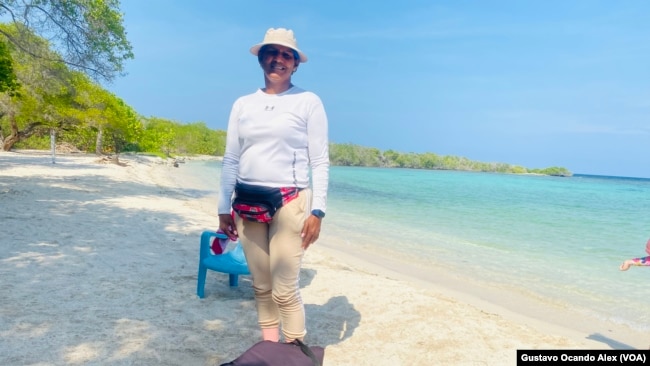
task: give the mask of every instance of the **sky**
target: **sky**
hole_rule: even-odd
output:
[[[318,1],[122,0],[120,8],[124,15],[124,25],[136,58],[125,63],[125,75],[104,86],[145,117],[159,117],[182,123],[203,122],[212,129],[225,130],[232,103],[239,97],[263,87],[263,72],[248,48],[261,41],[268,27],[293,29],[300,49],[310,58],[291,79],[295,85],[320,95],[329,119],[329,141],[402,152],[460,156],[476,161],[505,163],[530,168],[565,167],[573,173],[650,178],[650,1],[641,0],[449,1],[428,0],[374,1]]]

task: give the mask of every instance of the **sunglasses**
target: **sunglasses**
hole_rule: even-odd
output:
[[[278,50],[274,48],[265,48],[264,47],[263,52],[264,57],[277,57],[278,55],[283,59],[287,61],[295,60],[299,59],[296,52],[291,52],[285,51],[281,52]]]

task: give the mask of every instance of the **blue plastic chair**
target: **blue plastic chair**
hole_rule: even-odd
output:
[[[225,253],[216,255],[211,252],[210,244],[213,237],[223,239],[227,239],[227,235],[210,231],[204,231],[201,236],[199,266],[198,275],[197,294],[199,298],[204,298],[204,289],[208,269],[219,272],[229,274],[229,284],[232,288],[238,286],[238,281],[239,275],[250,275],[250,274],[241,243],[238,242],[236,246],[231,250]]]

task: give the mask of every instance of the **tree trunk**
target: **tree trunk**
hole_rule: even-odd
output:
[[[16,120],[15,119],[15,114],[10,112],[7,116],[9,120],[10,124],[10,132],[8,136],[4,139],[2,147],[3,151],[10,151],[13,146],[19,139],[19,132]]]
[[[102,155],[103,153],[103,148],[102,150],[103,142],[103,132],[102,128],[98,128],[98,131],[96,141],[96,155]]]
[[[113,133],[113,140],[114,144],[113,145],[114,149],[114,153],[113,162],[115,164],[120,165],[119,158],[119,154],[121,150],[119,147],[119,143],[118,142],[119,140],[117,136]]]
[[[28,123],[26,127],[22,130],[19,129],[18,124],[16,120],[16,115],[13,111],[6,114],[6,115],[10,125],[10,130],[9,135],[5,137],[3,143],[1,147],[3,151],[9,151],[13,148],[14,144],[30,137],[40,130],[43,126],[43,122],[32,122]]]
[[[10,151],[15,143],[18,141],[17,135],[11,134],[13,135],[10,135],[5,139],[2,147],[4,151]]]
[[[55,164],[56,148],[56,132],[54,129],[50,129],[50,145],[51,151],[52,163]]]

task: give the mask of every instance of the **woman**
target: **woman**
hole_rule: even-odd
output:
[[[317,95],[294,86],[291,79],[301,63],[307,62],[307,57],[298,47],[292,31],[282,28],[271,28],[266,32],[263,42],[253,46],[249,51],[257,57],[264,74],[265,87],[236,100],[232,108],[228,125],[226,147],[223,160],[219,206],[219,227],[232,239],[241,241],[252,277],[259,323],[263,340],[279,341],[281,332],[286,342],[304,339],[306,333],[304,308],[299,289],[299,274],[304,251],[318,239],[326,209],[329,167],[328,136],[328,122],[322,102]],[[231,207],[237,214],[231,216]],[[309,175],[310,169],[312,178],[311,185]]]

